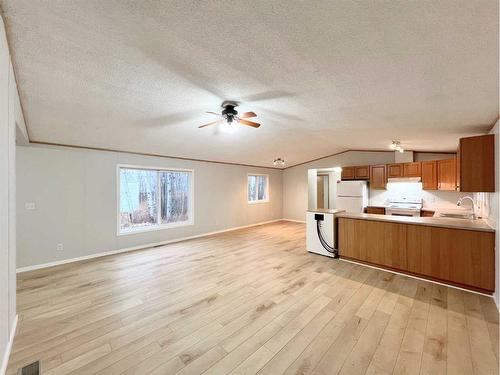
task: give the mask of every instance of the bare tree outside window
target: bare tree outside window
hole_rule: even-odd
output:
[[[164,226],[176,223],[189,223],[192,218],[190,210],[192,198],[191,179],[192,171],[174,171],[120,167],[119,172],[119,185],[120,189],[119,204],[119,224],[120,232],[124,233]]]
[[[248,203],[260,202],[264,202],[268,201],[268,175],[248,175],[247,185],[248,191]]]
[[[257,176],[248,175],[248,201],[253,201],[257,200]]]
[[[121,228],[124,229],[147,227],[157,224],[157,199],[158,195],[157,188],[157,180],[156,171],[133,169],[120,169],[120,218]]]
[[[188,220],[189,196],[190,187],[189,186],[189,172],[160,172],[161,190],[161,219],[162,223],[168,223]]]

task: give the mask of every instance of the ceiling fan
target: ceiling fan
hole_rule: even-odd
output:
[[[256,117],[258,116],[253,112],[246,112],[239,115],[235,108],[240,104],[235,101],[224,101],[221,105],[222,110],[221,113],[211,112],[206,112],[208,113],[216,115],[221,118],[217,120],[200,126],[197,128],[203,128],[209,126],[218,124],[227,123],[227,125],[232,126],[234,122],[244,125],[256,128],[260,127],[260,124],[246,119]]]

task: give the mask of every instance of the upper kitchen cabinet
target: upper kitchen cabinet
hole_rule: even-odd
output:
[[[403,177],[421,177],[421,163],[419,162],[412,162],[410,163],[404,163],[403,166]]]
[[[355,166],[354,169],[355,179],[364,180],[368,180],[370,177],[370,166]]]
[[[370,188],[375,189],[386,189],[387,178],[386,173],[386,165],[374,165],[370,166]]]
[[[459,190],[465,192],[495,192],[494,169],[494,134],[470,137],[460,139],[458,154],[459,161],[457,169]]]
[[[422,188],[425,190],[438,190],[438,174],[437,170],[438,166],[437,161],[433,160],[434,161],[423,161],[421,164],[421,168]]]
[[[354,167],[342,167],[341,175],[341,179],[343,180],[347,180],[354,179]]]
[[[401,163],[397,163],[395,164],[388,164],[387,167],[387,177],[390,178],[394,178],[403,177],[403,164]]]
[[[370,176],[370,166],[353,166],[349,167],[344,167],[342,168],[341,177],[342,180],[369,180]]]
[[[412,162],[410,163],[396,163],[387,165],[387,178],[413,177],[421,177],[421,162]]]
[[[440,160],[437,161],[438,186],[438,190],[455,191],[457,187],[456,178],[456,159],[454,156],[453,158]]]

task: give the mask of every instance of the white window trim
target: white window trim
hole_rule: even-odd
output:
[[[254,204],[269,203],[270,199],[269,192],[270,179],[268,174],[252,173],[247,173],[247,178],[246,182],[247,190],[246,194],[247,198],[247,203],[250,204]],[[252,201],[248,200],[248,177],[250,176],[265,176],[267,180],[266,187],[266,199],[262,200],[258,200]]]
[[[156,167],[152,166],[131,165],[127,164],[117,164],[116,169],[116,209],[117,231],[117,236],[123,236],[147,232],[162,230],[179,227],[194,225],[194,184],[195,174],[193,169],[179,168]],[[191,173],[189,194],[190,194],[189,207],[189,220],[181,222],[177,222],[165,224],[161,224],[161,209],[158,210],[157,225],[148,227],[126,230],[125,231],[121,230],[120,213],[120,181],[120,168],[129,169],[136,169],[162,171],[174,171],[189,172]],[[157,185],[158,193],[161,188]],[[159,201],[159,205],[161,205],[161,200],[158,196]],[[157,184],[160,184],[158,177]]]

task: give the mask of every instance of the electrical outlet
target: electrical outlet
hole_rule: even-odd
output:
[[[36,208],[36,206],[34,202],[26,202],[25,205],[25,209],[28,210],[35,210]]]
[[[57,251],[63,251],[64,249],[64,247],[62,243],[58,243],[56,247]]]

